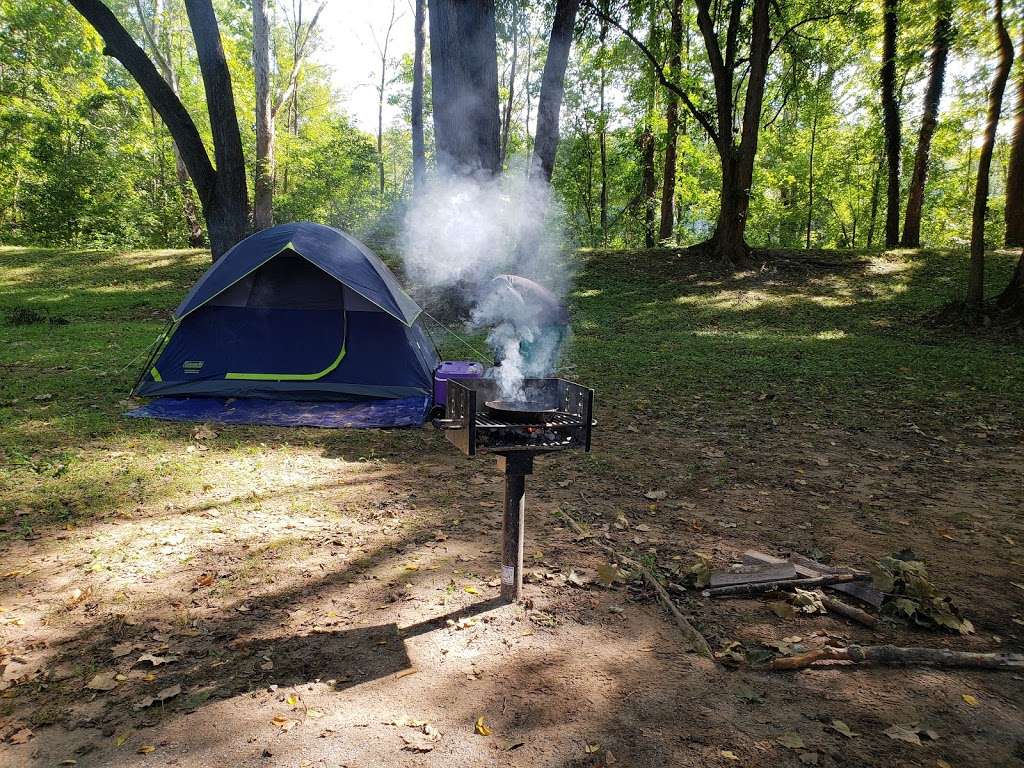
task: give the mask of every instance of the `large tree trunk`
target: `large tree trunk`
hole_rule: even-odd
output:
[[[751,24],[750,64],[739,147],[735,146],[732,137],[732,75],[716,75],[716,102],[718,106],[718,146],[722,169],[722,185],[719,217],[711,243],[712,253],[725,263],[740,266],[749,262],[750,249],[745,239],[745,234],[758,141],[768,63],[771,50],[769,0],[754,0]],[[700,23],[706,46],[711,47],[709,39],[713,34],[710,18],[708,0],[699,0],[698,6]],[[720,53],[713,57],[713,71],[731,72],[735,64],[735,51],[728,46],[724,63]],[[734,23],[730,18],[730,28],[737,29],[741,3],[733,2]]]
[[[256,101],[255,110],[256,152],[254,187],[253,222],[255,230],[261,230],[272,226],[274,147],[274,125],[272,103],[270,61],[270,25],[267,13],[267,0],[253,0],[253,63]]]
[[[531,166],[531,176],[538,175],[546,182],[550,182],[558,146],[560,113],[564,92],[564,79],[580,0],[557,0],[544,69],[542,75],[538,106],[536,135]]]
[[[429,14],[434,131],[438,167],[451,174],[492,176],[500,172],[499,153],[500,132],[494,0],[433,0]]]
[[[934,28],[929,78],[924,100],[924,108],[916,152],[913,172],[908,193],[901,246],[911,248],[920,247],[920,232],[924,193],[928,168],[931,142],[937,126],[945,72],[952,33],[952,5],[950,0],[940,0]]]
[[[1014,58],[1013,44],[1006,30],[1003,15],[1003,0],[995,0],[995,23],[999,46],[999,58],[989,94],[987,116],[979,158],[973,210],[967,296],[968,306],[980,307],[984,298],[985,231],[991,162],[1004,92]]]
[[[884,0],[883,23],[883,58],[880,71],[881,95],[887,164],[887,201],[885,231],[885,244],[887,248],[897,247],[899,237],[901,124],[900,119],[900,111],[896,93],[896,54],[898,27],[898,0]]]
[[[411,105],[411,120],[413,163],[413,189],[417,192],[422,190],[426,175],[423,96],[424,92],[424,63],[426,0],[415,0],[414,41],[413,78]]]
[[[666,145],[665,149],[659,229],[658,237],[662,241],[670,241],[674,232],[674,208],[679,120],[679,105],[678,96],[670,90],[667,95],[666,116]],[[669,65],[669,73],[673,80],[677,80],[681,66],[681,53],[683,32],[681,0],[672,0],[671,11],[671,43],[672,53]]]
[[[1024,68],[1018,67],[1016,113],[1006,186],[1005,217],[1006,226],[1005,241],[1006,246],[1024,246]],[[1022,35],[1021,57],[1024,57],[1024,35]]]
[[[209,112],[216,168],[216,193],[210,203],[204,206],[214,260],[219,257],[248,234],[250,224],[245,162],[233,96],[232,84],[211,0],[184,0],[194,38]]]
[[[195,124],[180,100],[149,58],[101,0],[70,0],[71,4],[94,27],[104,40],[106,54],[118,59],[139,85],[149,102],[160,116],[175,142],[198,193],[207,225],[212,254],[215,259],[244,237],[248,230],[249,216],[244,160],[236,116],[230,78],[220,41],[219,31],[210,0],[186,0],[186,8],[198,52],[213,136],[216,165],[215,171]]]

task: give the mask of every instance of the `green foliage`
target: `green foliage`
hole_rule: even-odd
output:
[[[911,551],[904,551],[879,560],[872,569],[874,587],[888,595],[882,608],[889,613],[922,626],[947,628],[965,635],[975,632],[972,623],[961,615],[960,609],[949,596],[940,594],[934,585],[929,581],[925,566]]]

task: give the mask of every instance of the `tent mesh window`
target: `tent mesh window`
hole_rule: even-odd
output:
[[[337,310],[343,308],[343,286],[334,279],[325,279],[326,274],[318,267],[299,255],[287,252],[275,257],[210,301],[210,306],[222,306],[273,309]]]

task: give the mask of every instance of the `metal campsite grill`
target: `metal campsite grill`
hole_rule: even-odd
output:
[[[502,529],[501,598],[508,602],[519,599],[522,590],[523,538],[525,503],[525,477],[533,473],[534,456],[570,449],[590,450],[594,391],[564,379],[545,378],[524,380],[525,399],[521,402],[509,403],[499,400],[499,383],[492,379],[448,380],[445,418],[434,420],[435,426],[444,430],[446,438],[465,454],[492,453],[498,455],[498,468],[505,473],[505,494]]]

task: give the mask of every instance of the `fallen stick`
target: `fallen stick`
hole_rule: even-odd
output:
[[[860,609],[834,598],[824,594],[820,594],[821,603],[827,610],[840,615],[868,627],[874,628],[878,622],[878,618]]]
[[[768,665],[770,669],[780,671],[805,669],[820,661],[849,661],[859,665],[879,665],[896,666],[913,665],[952,668],[970,668],[1000,670],[1024,668],[1024,654],[967,652],[917,647],[900,647],[891,645],[869,646],[852,645],[844,648],[826,646],[793,656],[776,658]]]
[[[760,594],[790,587],[809,588],[868,580],[871,576],[863,574],[841,573],[809,578],[780,580],[776,581],[736,585],[713,588],[703,590],[702,595],[708,597],[739,596]]]
[[[616,561],[621,562],[638,571],[642,574],[645,580],[656,592],[660,600],[670,612],[688,644],[688,649],[704,657],[713,658],[713,653],[707,641],[704,637],[677,608],[667,591],[647,568],[637,561],[618,553],[610,546],[598,541],[593,541],[595,545]],[[579,536],[586,538],[591,538],[572,517],[568,512],[562,510],[563,517],[572,530]]]

